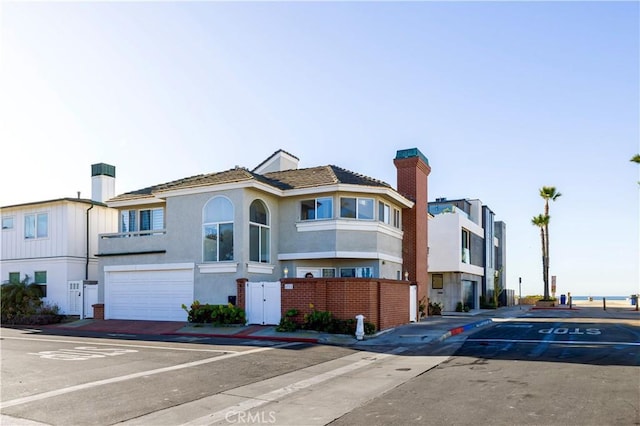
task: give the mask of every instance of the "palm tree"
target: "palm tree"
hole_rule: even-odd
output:
[[[544,295],[543,299],[548,299],[549,297],[548,266],[548,257],[546,252],[547,248],[545,234],[545,229],[549,222],[550,216],[541,214],[532,218],[532,224],[536,226],[540,227],[540,231],[542,251],[543,274],[544,290]]]
[[[640,154],[637,154],[633,156],[630,160],[632,162],[639,163],[640,165]]]
[[[549,213],[549,200],[554,201],[562,195],[561,193],[557,192],[555,187],[550,186],[550,187],[543,186],[539,191],[540,195],[545,201],[544,216],[548,217],[547,218],[547,222],[544,228],[545,240],[546,267],[545,272],[545,276],[547,285],[548,285],[549,279],[550,253],[549,246],[549,222],[550,218]],[[545,299],[548,298],[548,294],[545,294]]]

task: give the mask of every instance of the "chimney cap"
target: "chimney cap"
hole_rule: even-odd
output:
[[[92,164],[92,177],[103,175],[115,178],[115,166],[104,163],[95,163],[97,164]]]
[[[426,156],[417,148],[413,148],[409,149],[397,150],[396,159],[404,159],[417,157],[421,159],[426,165],[429,165],[429,162]]]

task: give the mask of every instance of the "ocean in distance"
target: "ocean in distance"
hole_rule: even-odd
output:
[[[572,300],[574,301],[587,300],[591,297],[594,300],[601,300],[606,297],[606,300],[617,300],[624,301],[630,299],[630,294],[629,296],[576,296],[572,295]]]

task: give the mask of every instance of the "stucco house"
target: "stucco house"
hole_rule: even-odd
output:
[[[282,278],[313,277],[344,279],[375,278],[394,280],[411,280],[419,284],[418,295],[425,296],[427,277],[427,237],[426,226],[428,161],[417,149],[398,151],[394,163],[398,171],[398,191],[385,182],[332,165],[298,169],[298,157],[280,149],[252,170],[240,167],[224,171],[194,176],[125,193],[107,200],[107,206],[118,210],[118,232],[101,235],[98,243],[99,271],[99,299],[104,302],[104,319],[186,320],[181,304],[190,305],[194,300],[213,304],[236,303],[238,279],[254,282],[275,282]]]
[[[443,311],[454,311],[459,301],[473,309],[479,309],[481,296],[487,301],[493,296],[494,280],[497,276],[501,288],[506,288],[505,274],[506,270],[506,225],[502,222],[494,220],[495,216],[490,208],[477,199],[464,199],[448,200],[444,198],[439,198],[427,204],[430,216],[429,225],[429,262],[430,298],[432,302],[443,303]]]
[[[19,282],[28,277],[30,283],[41,284],[45,296],[44,301],[58,306],[62,314],[92,316],[92,304],[97,302],[97,286],[91,284],[96,283],[98,278],[98,260],[95,254],[98,250],[98,234],[117,231],[117,211],[108,207],[103,201],[115,195],[115,167],[102,163],[92,165],[92,198],[62,198],[5,206],[0,209],[2,223],[0,261],[0,278],[2,283]]]

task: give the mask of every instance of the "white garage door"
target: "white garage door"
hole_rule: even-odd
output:
[[[181,308],[181,304],[189,306],[193,303],[194,273],[193,264],[155,265],[117,266],[105,267],[105,319],[159,320],[164,321],[187,321],[187,313]]]

